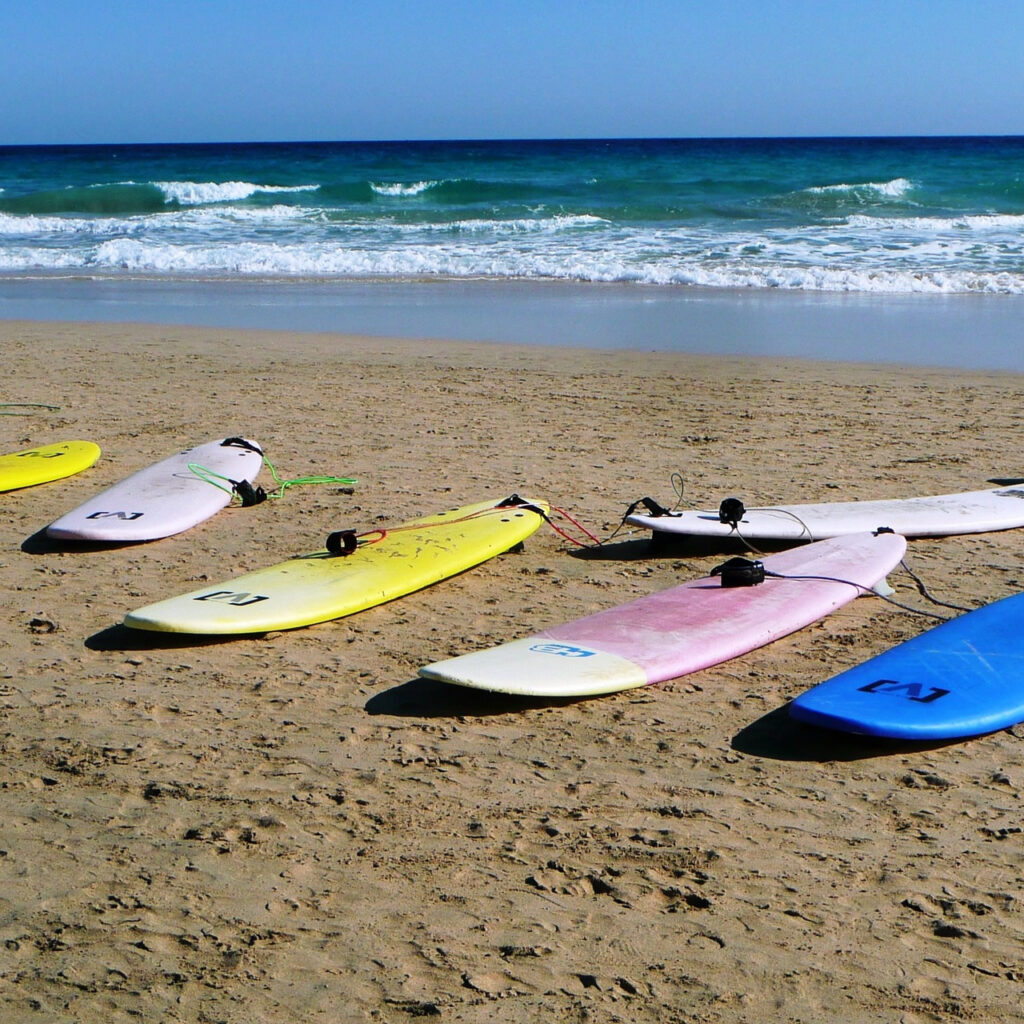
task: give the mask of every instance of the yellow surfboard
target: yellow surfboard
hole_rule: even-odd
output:
[[[64,478],[85,470],[94,464],[102,452],[95,443],[89,441],[73,440],[29,449],[0,456],[0,492],[27,487]]]
[[[139,629],[176,633],[233,635],[294,628],[345,616],[387,602],[462,572],[518,545],[538,528],[547,512],[547,505],[514,497],[503,502],[487,501],[458,508],[386,529],[375,530],[356,535],[352,530],[330,535],[327,548],[142,608],[125,616],[125,625]]]

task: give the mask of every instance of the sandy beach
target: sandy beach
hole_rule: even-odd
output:
[[[785,704],[808,687],[935,624],[869,597],[766,649],[662,686],[589,700],[548,703],[501,698],[418,680],[420,665],[507,640],[703,575],[723,558],[721,547],[654,553],[644,533],[622,531],[597,551],[574,548],[545,526],[524,547],[447,582],[343,621],[231,642],[181,641],[129,631],[119,624],[130,609],[317,548],[333,529],[366,529],[513,492],[547,500],[605,539],[639,496],[674,503],[670,476],[681,474],[686,501],[708,508],[735,494],[748,504],[897,497],[982,489],[990,479],[1024,477],[1018,442],[1024,375],[803,361],[167,326],[0,321],[6,380],[0,401],[60,406],[0,419],[4,452],[76,437],[97,441],[104,455],[92,469],[61,482],[0,495],[0,565],[6,589],[0,638],[0,1015],[5,1023],[454,1021],[467,1022],[892,1022],[1024,1020],[1022,727],[949,745],[900,745],[836,736],[790,722]],[[326,473],[359,478],[351,495],[331,486],[297,487],[255,508],[231,507],[187,534],[148,544],[79,550],[45,541],[41,532],[52,519],[130,473],[189,445],[238,433],[259,441],[283,478]],[[910,542],[907,562],[939,599],[974,608],[1022,587],[1019,531]],[[903,572],[890,577],[900,600],[934,612]]]

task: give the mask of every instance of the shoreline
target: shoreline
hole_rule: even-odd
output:
[[[789,358],[1018,373],[1024,372],[1024,353],[1017,342],[1018,326],[1024,314],[1024,295],[898,295],[509,280],[346,281],[121,279],[113,277],[0,277],[0,320],[135,323],[454,340],[644,352],[683,352],[712,356]]]
[[[790,721],[785,706],[798,693],[933,624],[873,598],[861,598],[813,626],[726,664],[643,690],[581,701],[521,702],[420,680],[420,665],[527,634],[707,574],[725,552],[655,553],[639,530],[596,550],[575,549],[544,527],[515,552],[387,605],[319,626],[215,643],[136,634],[120,625],[127,610],[317,548],[333,529],[376,527],[511,492],[548,499],[606,538],[631,501],[647,494],[671,504],[671,473],[682,473],[687,501],[713,507],[728,494],[752,503],[906,496],[982,488],[991,477],[1020,475],[1009,440],[1021,430],[1019,375],[785,358],[631,351],[128,323],[0,322],[9,401],[52,402],[61,409],[0,419],[6,451],[71,437],[94,438],[104,453],[93,469],[58,483],[1,494],[0,561],[6,596],[0,619],[0,782],[6,806],[0,872],[0,1000],[6,1021],[214,1020],[282,1022],[346,1019],[398,1023],[423,1015],[464,1022],[570,1020],[735,1024],[769,1020],[1000,1020],[1021,997],[1019,821],[1024,726],[953,744],[891,744],[825,733]],[[45,525],[102,488],[186,445],[238,433],[260,442],[284,478],[323,473],[358,477],[353,494],[311,485],[251,508],[231,507],[187,533],[144,545],[61,547],[42,540]],[[974,607],[1020,591],[1019,531],[911,541],[907,562],[938,598]],[[899,599],[929,608],[906,574],[892,574]]]

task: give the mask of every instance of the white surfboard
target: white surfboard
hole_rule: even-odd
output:
[[[741,538],[768,540],[816,541],[886,527],[906,537],[944,536],[1005,530],[1024,526],[1024,486],[1014,485],[979,491],[903,499],[819,503],[747,508],[735,522],[723,522],[719,510],[689,510],[658,515],[648,512],[635,512],[626,517],[626,523],[652,530],[657,534],[724,538],[737,535]]]
[[[263,463],[262,451],[256,443],[242,438],[227,438],[188,449],[139,471],[107,489],[55,521],[45,530],[49,537],[62,540],[110,542],[136,542],[162,538],[187,530],[210,517],[230,503],[236,491],[241,492],[255,479]]]
[[[466,654],[420,668],[423,677],[463,686],[525,696],[550,697],[588,696],[625,690],[675,678],[739,656],[804,627],[880,584],[903,556],[907,541],[900,535],[864,533],[794,548],[756,562],[768,573],[763,582],[750,586],[724,586],[717,577],[698,579],[496,647]]]

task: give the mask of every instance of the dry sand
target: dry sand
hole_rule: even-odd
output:
[[[803,689],[933,624],[869,597],[764,650],[669,684],[609,697],[559,704],[515,701],[416,680],[419,665],[515,637],[705,574],[723,552],[653,553],[643,534],[621,534],[603,551],[582,553],[545,528],[514,553],[385,607],[313,628],[229,642],[192,643],[134,633],[118,626],[126,610],[318,547],[331,529],[363,529],[514,491],[550,500],[605,537],[633,499],[649,494],[670,504],[675,471],[695,504],[893,497],[983,488],[989,478],[1020,476],[1022,377],[855,366],[124,325],[0,323],[6,382],[0,400],[59,404],[59,412],[0,418],[3,451],[75,437],[97,440],[105,454],[93,469],[62,482],[2,495],[0,563],[5,589],[0,649],[0,1020],[34,1022],[562,1021],[687,1022],[1024,1020],[1022,727],[956,744],[911,747],[834,736],[789,722],[784,705]],[[284,477],[326,472],[359,477],[355,494],[308,486],[251,509],[232,508],[175,539],[114,549],[63,550],[40,538],[47,523],[108,484],[180,448],[230,433],[257,438]],[[939,598],[973,607],[1021,590],[1020,532],[911,542],[907,561]],[[905,575],[895,576],[901,599],[929,608]]]

